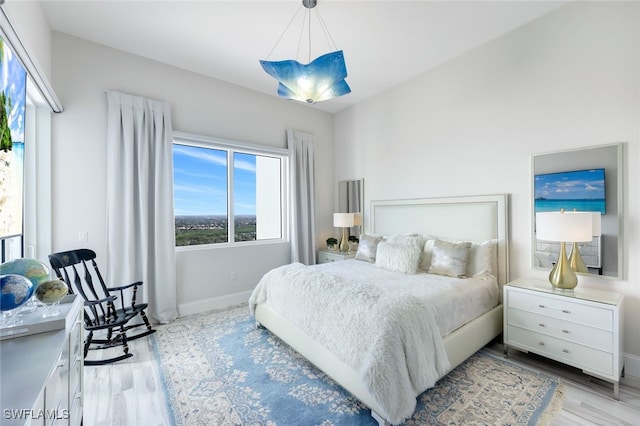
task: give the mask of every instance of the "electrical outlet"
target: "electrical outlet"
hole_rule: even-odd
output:
[[[234,281],[237,279],[237,273],[235,272],[231,272],[231,280]]]
[[[88,240],[88,233],[86,232],[79,232],[78,236],[78,240],[81,242],[87,242]]]

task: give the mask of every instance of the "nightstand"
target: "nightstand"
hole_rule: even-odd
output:
[[[525,352],[531,352],[580,369],[585,373],[613,383],[615,400],[619,398],[619,383],[624,365],[622,346],[623,314],[623,295],[613,292],[577,287],[572,290],[556,290],[545,280],[520,279],[506,284],[503,289],[504,317],[504,350],[507,357],[509,346]]]
[[[324,250],[319,250],[317,254],[317,258],[316,260],[318,264],[338,261],[342,260],[351,259],[355,258],[356,252],[347,252]]]

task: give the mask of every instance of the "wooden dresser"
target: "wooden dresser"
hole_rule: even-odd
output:
[[[573,290],[556,290],[545,280],[518,279],[504,286],[504,349],[507,356],[509,347],[537,354],[579,368],[585,373],[613,383],[615,399],[619,398],[619,383],[624,365],[622,347],[623,295],[613,292],[577,287]]]

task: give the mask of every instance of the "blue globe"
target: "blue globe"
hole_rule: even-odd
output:
[[[29,279],[35,288],[41,283],[49,280],[49,268],[42,262],[36,259],[26,258],[20,258],[0,264],[0,275],[6,275],[11,274],[20,275]]]
[[[12,274],[5,275],[0,275],[0,311],[8,311],[19,307],[28,301],[33,294],[35,286],[33,285],[32,281],[22,275]]]

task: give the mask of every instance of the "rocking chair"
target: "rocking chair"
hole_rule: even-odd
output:
[[[155,333],[145,313],[148,303],[136,303],[137,289],[144,284],[140,281],[128,285],[108,288],[97,266],[95,252],[89,249],[79,249],[49,254],[49,261],[57,277],[67,283],[70,293],[78,293],[84,300],[84,328],[88,332],[84,344],[84,365],[101,365],[122,360],[134,356],[129,352],[128,341],[140,338]],[[86,360],[89,350],[106,349],[121,346],[124,354],[110,358],[98,360]],[[145,327],[145,330],[131,336],[128,331],[140,327]],[[131,293],[130,304],[125,304],[125,293]],[[102,334],[106,334],[106,338],[93,338],[96,332]],[[138,318],[143,321],[135,323]],[[118,295],[112,295],[111,291]]]

